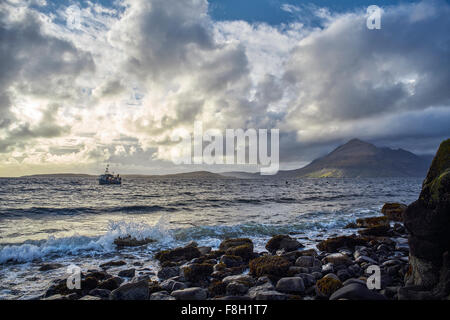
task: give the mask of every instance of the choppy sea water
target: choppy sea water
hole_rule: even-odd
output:
[[[99,186],[95,178],[41,178],[28,178],[0,179],[0,299],[27,299],[41,294],[53,279],[64,275],[66,268],[42,272],[37,269],[44,263],[56,262],[65,265],[75,264],[84,269],[97,268],[100,263],[114,259],[126,260],[129,268],[134,263],[144,265],[136,267],[140,274],[157,273],[157,264],[153,258],[155,251],[165,248],[180,246],[194,240],[200,245],[217,247],[222,239],[229,237],[249,237],[253,239],[257,251],[262,251],[267,240],[275,234],[289,234],[297,238],[308,247],[314,247],[316,242],[329,236],[353,233],[352,229],[342,229],[346,224],[360,217],[379,215],[380,209],[385,202],[398,202],[409,203],[417,199],[421,188],[422,178],[338,179],[261,179],[249,180],[231,179],[215,180],[147,179],[124,179],[122,186]],[[157,242],[142,247],[118,250],[113,243],[115,238],[127,235],[139,238],[154,238]]]

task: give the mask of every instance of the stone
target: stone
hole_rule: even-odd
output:
[[[90,301],[98,300],[102,300],[102,298],[97,296],[87,295],[85,296],[84,296],[78,300],[92,300]]]
[[[374,265],[378,264],[378,262],[371,258],[363,255],[359,255],[355,260],[356,263],[360,264],[364,262],[369,264]]]
[[[88,292],[93,289],[97,288],[98,284],[99,286],[99,282],[96,278],[92,277],[86,277],[86,278],[81,280],[81,290],[84,292]]]
[[[193,258],[197,258],[201,256],[201,254],[198,248],[192,245],[186,245],[188,246],[176,248],[171,250],[164,250],[157,253],[156,252],[155,258],[159,260],[160,262],[164,262],[171,261],[169,262],[189,261],[193,259]]]
[[[54,294],[56,295],[52,295],[48,297],[43,298],[42,300],[68,300],[68,298],[67,297],[60,294]]]
[[[324,264],[331,263],[334,265],[338,266],[339,265],[348,265],[352,263],[351,259],[348,256],[341,253],[332,253],[334,254],[327,255],[322,261]]]
[[[365,284],[363,285],[359,283],[354,282],[349,284],[337,290],[330,296],[330,300],[338,300],[342,299],[355,300],[386,300],[386,298],[378,292],[369,290]]]
[[[389,225],[389,221],[388,217],[384,216],[379,216],[381,217],[376,216],[378,217],[374,217],[360,218],[356,220],[356,223],[359,228],[367,228],[380,225]]]
[[[377,226],[372,226],[368,228],[363,229],[358,231],[359,234],[365,236],[387,236],[389,235],[390,227],[389,225],[375,225]]]
[[[316,258],[312,256],[301,256],[295,261],[295,265],[299,267],[303,267],[307,268],[316,267],[316,266],[321,267],[322,265],[321,261]]]
[[[421,286],[428,288],[433,288],[439,281],[442,271],[444,253],[450,251],[450,212],[450,138],[442,142],[433,160],[426,177],[423,183],[421,192],[418,199],[407,207],[403,215],[404,219],[404,224],[409,233],[410,263],[411,267],[411,271],[408,275],[407,283],[410,285]]]
[[[285,294],[275,291],[260,291],[262,292],[258,292],[255,297],[255,300],[261,300],[278,301],[287,300],[288,296]]]
[[[180,267],[176,266],[172,267],[164,267],[159,270],[157,274],[158,278],[163,280],[167,279],[180,275]]]
[[[305,287],[309,287],[314,285],[316,281],[316,279],[320,279],[322,276],[323,275],[318,276],[318,278],[313,274],[304,273],[300,273],[295,276],[301,277],[303,280],[304,285]]]
[[[381,211],[389,220],[403,222],[403,214],[407,207],[405,204],[397,203],[385,203],[382,208]]]
[[[329,297],[336,291],[342,287],[342,283],[335,274],[327,274],[321,279],[316,282],[315,291],[316,289],[316,294],[320,297],[328,298]]]
[[[322,268],[321,273],[326,274],[333,273],[334,271],[334,265],[332,263],[328,263],[322,266]]]
[[[289,269],[291,265],[289,261],[279,256],[272,256],[266,255],[257,258],[250,261],[249,265],[251,274],[257,277],[263,276],[267,276],[272,279],[279,278],[285,276]]]
[[[156,240],[148,238],[141,239],[137,239],[133,237],[129,236],[125,236],[127,237],[121,237],[117,238],[114,240],[114,244],[119,248],[127,247],[131,247],[142,246],[151,243],[156,242]]]
[[[205,300],[207,297],[207,290],[204,289],[200,287],[194,287],[190,288],[178,290],[174,291],[170,294],[178,300]]]
[[[133,268],[131,269],[121,270],[118,274],[118,276],[123,277],[127,277],[131,278],[135,276],[135,269]]]
[[[282,278],[277,282],[276,286],[276,290],[285,293],[291,293],[296,294],[303,293],[305,290],[305,286],[302,277],[284,277],[286,278]]]
[[[253,287],[249,288],[247,296],[248,295],[251,299],[255,299],[258,294],[265,291],[274,291],[275,289],[275,288],[270,281],[268,281],[266,282]]]
[[[111,300],[148,300],[149,296],[149,286],[148,281],[143,280],[141,281],[132,283],[132,282],[124,284],[118,288],[112,291],[109,298]]]
[[[242,275],[238,275],[228,276],[222,279],[222,282],[226,284],[227,284],[234,281],[244,282],[249,284],[250,286],[254,285],[256,281],[255,280],[252,276],[244,274],[240,274]]]
[[[278,250],[282,250],[281,249],[285,250],[285,252],[294,251],[300,248],[304,247],[300,242],[293,238],[288,235],[276,235],[270,239],[266,245],[266,249],[273,254]]]
[[[352,276],[348,270],[344,269],[345,270],[341,270],[337,271],[337,275],[340,281],[341,280],[342,282],[348,279]]]
[[[244,263],[242,258],[239,256],[231,255],[225,254],[227,255],[223,255],[220,260],[220,263],[223,263],[227,268],[240,266]]]
[[[156,292],[151,294],[150,296],[150,300],[176,300],[176,298],[171,296],[168,292],[162,291],[158,292]]]
[[[253,243],[250,239],[246,238],[235,238],[231,239],[227,239],[221,242],[220,246],[219,244],[219,249],[225,251],[230,248],[239,246],[249,244],[253,245]]]
[[[124,280],[119,277],[113,277],[100,282],[100,284],[98,286],[99,289],[106,289],[111,291],[117,289],[122,283],[123,281]]]
[[[195,282],[206,279],[212,274],[214,270],[214,266],[213,264],[203,263],[196,263],[185,266],[183,269],[183,272],[184,276],[187,281]]]
[[[353,249],[357,246],[363,246],[367,245],[367,240],[363,238],[353,235],[349,236],[341,236],[327,239],[320,242],[316,247],[321,251],[333,253],[333,252],[337,252],[339,248],[345,247]]]
[[[169,279],[160,283],[160,287],[164,290],[170,292],[177,290],[181,290],[186,288],[187,287],[186,284],[170,279]]]
[[[37,270],[42,271],[47,271],[57,269],[63,267],[63,265],[58,263],[50,263],[48,264],[44,264]]]
[[[242,295],[248,292],[249,286],[247,283],[239,281],[232,281],[228,283],[226,287],[226,294],[229,295],[233,296],[238,295]]]
[[[99,289],[98,288],[91,290],[89,293],[90,296],[94,296],[99,297],[103,299],[108,299],[111,292],[110,290],[104,289]]]

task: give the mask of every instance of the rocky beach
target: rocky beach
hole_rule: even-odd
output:
[[[82,270],[81,289],[68,290],[66,278],[54,281],[43,295],[36,299],[56,300],[206,300],[371,300],[448,299],[450,294],[448,246],[448,233],[444,232],[449,226],[450,157],[448,151],[450,139],[441,144],[425,180],[419,199],[408,206],[400,203],[386,203],[381,210],[382,215],[358,219],[346,226],[353,234],[328,238],[317,242],[316,248],[305,249],[301,239],[282,234],[274,236],[265,244],[266,251],[255,252],[252,240],[248,238],[234,238],[224,239],[217,248],[201,246],[194,241],[185,246],[160,251],[154,256],[159,262],[157,274],[145,274],[145,270],[139,269],[139,262],[132,266],[121,260],[113,260],[100,265],[96,269]],[[137,240],[129,237],[117,239],[117,244],[123,247],[141,246],[153,240],[149,239]],[[367,284],[374,272],[372,266],[379,266],[379,287],[370,290]],[[63,267],[61,265],[43,264],[42,271]],[[110,271],[119,266],[122,270],[116,274]]]

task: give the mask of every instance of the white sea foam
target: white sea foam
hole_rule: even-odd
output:
[[[116,250],[114,243],[115,238],[130,236],[139,239],[150,238],[158,241],[161,246],[173,241],[170,231],[166,229],[166,217],[163,215],[155,225],[150,225],[145,223],[132,221],[109,221],[108,230],[103,236],[91,237],[75,234],[69,237],[56,238],[52,236],[45,241],[36,243],[29,243],[18,245],[8,245],[0,249],[0,264],[10,261],[19,262],[27,262],[41,259],[45,257],[68,255],[92,255],[112,252]]]

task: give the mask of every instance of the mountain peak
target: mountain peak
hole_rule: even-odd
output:
[[[310,177],[379,177],[424,176],[429,165],[427,161],[409,152],[402,150],[395,150],[388,148],[381,148],[367,142],[354,138],[335,149],[327,155],[313,161],[308,165],[296,171],[297,176]]]

